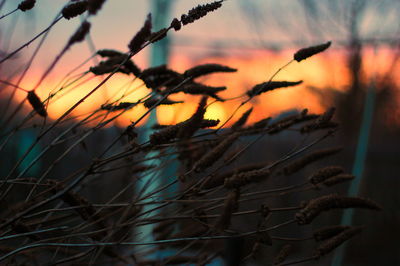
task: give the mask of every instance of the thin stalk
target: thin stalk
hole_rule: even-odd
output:
[[[18,11],[18,8],[15,9],[9,12],[4,15],[0,16],[0,20],[12,14],[17,11]]]
[[[54,21],[46,28],[41,32],[38,34],[32,39],[9,54],[4,58],[0,60],[0,64],[1,64],[6,61],[19,52],[24,48],[28,46],[42,35],[46,33],[49,30],[59,21],[64,17],[60,16]]]

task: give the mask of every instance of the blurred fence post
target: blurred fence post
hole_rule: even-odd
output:
[[[356,150],[355,159],[353,166],[352,173],[356,178],[351,182],[347,195],[352,197],[357,196],[359,192],[363,174],[368,150],[368,146],[371,128],[373,120],[375,102],[376,94],[376,77],[373,77],[370,85],[367,89],[364,105],[359,135],[357,142],[357,146]],[[346,243],[345,243],[336,250],[332,263],[332,266],[339,266],[343,265],[346,247]],[[354,213],[354,209],[346,209],[343,213],[341,221],[341,225],[352,225],[352,222]],[[375,44],[374,49],[374,54],[377,55],[377,48]],[[373,74],[376,75],[376,72]]]
[[[153,31],[157,31],[169,24],[170,16],[169,16],[172,4],[175,1],[169,0],[151,0],[151,10],[153,22]],[[156,66],[168,63],[169,51],[169,40],[168,36],[154,43],[150,47],[151,51],[150,56],[150,66]],[[140,184],[137,184],[137,191],[140,191],[145,184],[149,183],[147,188],[143,190],[143,194],[145,195],[159,188],[162,184],[162,178],[157,175],[163,171],[161,167],[156,173],[143,175],[140,179]],[[156,112],[154,109],[150,114],[145,126],[142,128],[140,136],[143,141],[148,141],[151,131],[151,126],[158,122]],[[140,228],[141,233],[145,236],[142,240],[145,241],[151,241],[152,239],[151,234],[153,226],[151,225],[147,225]],[[161,163],[159,160],[148,160],[148,165],[155,165],[159,167]],[[146,207],[142,210],[145,212],[155,207],[151,204],[149,207]],[[155,155],[154,153],[149,153],[146,157],[151,157]],[[148,214],[153,215],[157,213],[154,211]]]

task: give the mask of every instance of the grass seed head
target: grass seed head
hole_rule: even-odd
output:
[[[354,175],[348,174],[338,174],[340,175],[333,176],[323,181],[322,184],[329,187],[334,185],[349,181],[353,180],[355,177]]]
[[[198,95],[206,95],[221,101],[223,100],[215,93],[226,90],[226,86],[217,87],[209,86],[198,83],[194,83],[190,83],[183,86],[182,91],[187,94]]]
[[[220,230],[221,231],[225,230],[230,227],[231,221],[232,213],[238,210],[238,203],[240,195],[240,191],[239,189],[235,189],[235,190],[230,191],[227,196],[224,203],[223,211],[218,220],[217,220],[215,225],[216,229]]]
[[[335,154],[342,150],[341,146],[338,148],[333,148],[318,150],[306,155],[299,159],[293,162],[284,168],[283,171],[285,175],[289,175],[294,173],[300,170],[309,164],[316,161]]]
[[[310,114],[306,113],[309,111],[305,108],[303,111],[298,114],[289,116],[271,124],[268,128],[268,134],[273,135],[271,134],[276,134],[298,123],[300,123],[306,121],[312,120],[318,117],[318,115]]]
[[[154,98],[149,98],[144,102],[144,106],[147,108],[151,108],[157,104],[160,105],[171,105],[179,103],[183,103],[183,101],[174,101],[166,98],[160,101],[160,99]]]
[[[301,81],[290,82],[292,81],[270,81],[261,83],[256,85],[250,90],[246,93],[249,97],[253,97],[257,95],[280,88],[289,87],[299,85],[304,81],[299,80]]]
[[[220,121],[219,119],[213,120],[215,119],[203,119],[203,121],[201,123],[201,128],[205,128],[214,127],[218,125]]]
[[[151,35],[149,37],[149,41],[152,43],[154,43],[161,40],[167,36],[168,30],[167,28],[163,28],[159,30],[159,31],[151,33]]]
[[[195,21],[205,16],[210,12],[214,11],[222,6],[222,1],[216,1],[214,2],[203,5],[198,5],[197,7],[193,8],[189,11],[187,15],[184,13],[181,17],[181,22],[184,26]]]
[[[125,53],[116,50],[110,49],[101,49],[96,52],[97,54],[98,55],[102,57],[108,57],[123,56],[124,54]]]
[[[126,102],[122,102],[117,105],[109,104],[102,105],[101,108],[103,110],[112,111],[110,112],[124,110],[128,110],[132,108],[138,104],[136,103]]]
[[[99,10],[101,9],[103,5],[106,1],[107,0],[88,0],[88,11],[90,15],[96,15]]]
[[[242,132],[247,135],[256,134],[260,132],[266,127],[267,127],[270,121],[271,121],[271,117],[269,117],[260,120],[251,125],[244,128]]]
[[[96,75],[101,75],[114,72],[118,68],[117,72],[122,73],[128,75],[132,74],[136,76],[141,75],[142,71],[132,60],[127,58],[127,55],[123,54],[117,55],[118,51],[108,50],[99,50],[97,53],[104,57],[107,57],[107,60],[102,61],[96,66],[90,67],[89,71]]]
[[[352,227],[350,228],[345,230],[333,237],[326,241],[321,243],[317,248],[315,252],[315,256],[319,258],[320,257],[329,253],[342,244],[346,241],[358,234],[362,231],[363,227]]]
[[[186,77],[195,78],[206,75],[214,73],[223,72],[227,73],[231,72],[235,72],[238,70],[230,67],[218,64],[202,64],[189,69],[184,72],[184,76]]]
[[[151,35],[152,31],[152,19],[151,14],[148,14],[144,24],[142,27],[136,34],[132,39],[128,45],[129,50],[130,48],[131,53],[136,54],[149,39]]]
[[[205,189],[210,189],[219,186],[223,185],[226,178],[229,178],[240,172],[245,172],[253,170],[259,169],[265,166],[265,164],[248,164],[226,172],[221,174],[216,175],[211,177],[204,182],[202,186]]]
[[[316,172],[309,178],[309,182],[312,184],[316,185],[322,182],[323,182],[329,178],[344,172],[344,170],[342,167],[336,166],[330,166],[320,169]]]
[[[68,4],[63,8],[61,14],[62,12],[63,17],[68,20],[82,14],[86,11],[88,6],[88,2],[85,0],[86,1],[82,1],[72,2]]]
[[[18,6],[18,9],[24,12],[31,9],[35,6],[36,0],[26,0],[22,1]]]
[[[170,26],[172,28],[176,31],[179,31],[181,29],[182,25],[182,23],[178,20],[180,19],[174,18],[171,23]]]
[[[274,258],[273,261],[273,265],[278,265],[285,261],[287,257],[288,257],[292,250],[293,246],[289,244],[287,244],[283,246]]]
[[[310,133],[317,130],[330,129],[334,129],[338,127],[339,125],[338,123],[331,121],[324,123],[319,123],[317,124],[313,122],[313,123],[308,124],[301,127],[300,132],[303,133]]]
[[[329,194],[309,201],[304,208],[295,214],[295,217],[299,225],[307,224],[311,223],[320,213],[328,210],[340,208],[340,209],[349,208],[362,208],[376,210],[381,210],[380,206],[371,200],[358,197],[350,197],[342,196],[335,194]]]
[[[254,170],[243,172],[239,172],[229,178],[226,178],[224,182],[224,186],[227,188],[236,188],[244,186],[254,182],[259,182],[266,179],[270,174],[270,170],[268,169],[260,169],[258,170]]]
[[[36,94],[34,91],[29,91],[27,97],[28,101],[36,112],[41,116],[43,117],[47,117],[47,112],[45,108],[45,107],[40,99]]]
[[[198,160],[194,166],[195,171],[198,172],[202,171],[211,166],[228,150],[237,139],[240,135],[238,133],[234,133],[223,139],[220,143]]]
[[[333,107],[331,108],[330,108],[321,115],[314,121],[313,122],[303,126],[300,131],[303,133],[309,133],[315,130],[329,128],[334,128],[338,126],[338,124],[334,122],[331,121],[332,118],[335,112],[335,108]]]
[[[241,128],[247,121],[249,117],[253,110],[253,108],[250,108],[250,109],[243,113],[242,116],[230,127],[234,130],[237,130]]]
[[[294,61],[295,59],[298,63],[299,62],[308,58],[314,55],[322,52],[329,48],[331,44],[330,40],[329,42],[322,44],[305,48],[298,50],[294,55]]]
[[[187,139],[191,137],[197,130],[201,128],[201,125],[203,121],[204,117],[206,111],[207,97],[202,97],[195,113],[185,122],[183,127],[179,130],[178,134],[178,138],[183,139]]]
[[[336,225],[332,226],[329,226],[321,228],[313,232],[313,236],[316,241],[323,241],[333,237],[342,232],[350,228],[350,226]]]
[[[78,29],[70,38],[67,45],[70,46],[76,43],[83,41],[86,36],[89,32],[91,27],[91,25],[88,21],[84,21],[80,26]]]

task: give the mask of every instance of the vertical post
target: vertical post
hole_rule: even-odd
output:
[[[18,143],[15,144],[17,152],[17,158],[21,158],[29,148],[35,141],[37,135],[35,131],[30,129],[25,129],[27,130],[22,130],[18,136]],[[18,167],[18,171],[21,172],[25,170],[40,152],[40,146],[36,145],[26,157]],[[27,175],[34,176],[38,175],[40,171],[41,165],[41,161],[37,161],[27,172],[26,171]]]
[[[154,31],[157,31],[166,26],[167,26],[170,20],[170,11],[173,1],[171,0],[151,0],[151,9]],[[151,51],[149,60],[150,62],[150,66],[156,66],[168,63],[169,49],[169,40],[168,36],[161,40],[152,44],[150,47]],[[146,175],[144,174],[137,185],[137,191],[140,191],[146,183],[150,183],[142,193],[147,194],[159,188],[162,184],[162,178],[154,178],[153,174]],[[150,127],[157,122],[157,117],[154,109],[150,114],[147,122],[145,128],[143,128],[140,135],[143,141],[148,141],[150,134]],[[148,241],[153,240],[151,236],[153,226],[151,225],[141,226],[140,230],[143,236],[146,236],[141,240]],[[148,165],[160,165],[159,160],[149,160]],[[150,205],[149,207],[145,207],[143,211],[147,211],[155,207],[155,205]],[[152,157],[154,153],[148,153],[146,157]],[[155,211],[150,214],[155,215]],[[163,171],[160,168],[158,172]]]
[[[151,4],[152,4],[153,25],[156,31],[164,27],[168,26],[170,21],[170,17],[171,3],[174,1],[168,0],[152,0]],[[167,63],[169,55],[169,46],[170,40],[167,35],[167,37],[155,43],[151,47],[151,52],[150,57],[151,66],[155,66]]]
[[[348,195],[353,197],[358,195],[365,166],[366,156],[367,156],[369,139],[371,127],[373,119],[375,100],[376,94],[375,90],[375,86],[376,78],[374,77],[370,85],[367,90],[364,106],[363,114],[360,129],[356,152],[355,157],[352,173],[355,177],[348,190]],[[346,243],[338,248],[333,259],[332,266],[339,266],[344,265],[343,263],[345,252],[346,247]],[[351,225],[353,220],[354,210],[352,209],[346,209],[343,214],[341,221],[341,225]],[[375,45],[374,50],[375,56],[377,52],[377,48]]]
[[[151,0],[151,6],[153,22],[153,27],[155,31],[159,30],[167,25],[169,21],[169,17],[171,6],[172,0]],[[168,36],[166,37],[157,42],[156,42],[151,45],[150,62],[150,66],[154,67],[160,65],[168,63],[169,53],[169,48],[170,40]],[[150,126],[157,122],[156,113],[154,109],[150,114],[147,125]],[[149,131],[148,131],[143,135],[148,138]]]

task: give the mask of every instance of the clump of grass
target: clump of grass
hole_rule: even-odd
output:
[[[235,260],[244,262],[253,258],[262,245],[282,247],[275,254],[274,264],[284,265],[296,243],[313,240],[319,243],[312,257],[288,263],[293,264],[320,258],[360,232],[362,227],[332,225],[313,232],[312,237],[279,236],[287,225],[300,226],[312,223],[321,213],[336,209],[353,208],[380,209],[379,205],[369,199],[328,194],[303,202],[301,191],[314,192],[353,179],[341,166],[328,166],[315,171],[305,182],[284,187],[270,187],[269,180],[297,173],[319,160],[339,152],[340,148],[308,151],[334,133],[337,125],[332,119],[336,109],[332,108],[321,114],[309,114],[307,109],[293,115],[277,120],[267,116],[250,125],[246,125],[253,112],[253,108],[247,109],[231,127],[223,129],[238,111],[253,98],[278,88],[287,88],[299,85],[302,81],[273,81],[280,69],[265,82],[255,85],[243,95],[234,98],[243,100],[226,121],[205,118],[206,110],[216,101],[224,102],[234,100],[221,98],[218,94],[228,88],[224,86],[214,87],[201,83],[197,78],[212,74],[234,74],[238,70],[224,65],[209,63],[191,67],[182,73],[163,65],[141,70],[131,58],[149,45],[165,37],[170,29],[177,31],[223,6],[222,0],[192,8],[188,13],[173,19],[169,27],[153,33],[151,13],[128,44],[129,51],[125,53],[112,49],[101,49],[93,54],[104,59],[71,81],[69,72],[63,85],[42,101],[35,91],[70,47],[83,41],[89,32],[91,23],[85,19],[31,90],[26,90],[8,80],[0,81],[7,86],[27,92],[27,100],[34,112],[19,120],[19,116],[11,116],[10,120],[18,123],[6,136],[0,146],[0,151],[24,128],[33,128],[34,113],[44,117],[39,135],[8,173],[0,181],[0,199],[4,204],[4,210],[0,214],[1,239],[8,249],[1,249],[0,263],[26,263],[27,254],[34,263],[95,265],[101,262],[144,265],[155,264],[165,265],[189,263],[205,264],[217,257],[229,257],[219,241],[224,240],[237,247],[248,241],[253,241],[251,250],[243,249],[245,254],[235,254]],[[198,107],[189,119],[173,125],[156,125],[148,139],[142,139],[136,125],[160,105],[182,103],[169,96],[180,92],[200,96]],[[133,88],[116,100],[111,98],[99,104],[98,110],[74,118],[72,112],[116,74],[123,74],[147,87],[149,93],[135,102],[126,101]],[[288,154],[271,154],[274,160],[242,165],[235,159],[249,155],[249,146],[263,139],[289,130],[312,137],[322,133],[312,141],[297,146]],[[47,107],[56,103],[57,97],[62,98],[65,90],[79,90],[86,82],[78,83],[82,78],[102,76],[102,81],[55,120],[48,119]],[[96,146],[102,146],[102,152],[94,152],[84,144],[126,111],[139,107],[145,107],[142,115],[134,118],[129,126],[118,130],[119,134],[114,140],[102,142],[92,139]],[[106,0],[90,0],[68,2],[52,25],[62,18],[71,19],[88,11],[87,19],[99,12]],[[69,155],[82,147],[87,161],[75,169],[60,173],[54,170],[59,163],[67,160]],[[294,60],[300,62],[326,50],[332,43],[327,43],[302,49],[294,54]],[[47,154],[48,165],[40,172],[30,176],[28,171]],[[297,194],[299,199],[297,206],[288,206],[280,199],[289,194]],[[23,163],[36,145],[42,145],[43,151],[27,164]],[[154,255],[161,249],[174,249],[175,255],[158,259]],[[18,7],[22,12],[33,8],[36,1],[25,0]],[[279,206],[273,206],[257,201],[258,197],[276,199]],[[167,173],[164,168],[171,164],[180,164],[179,172]],[[258,225],[250,222],[248,227],[239,226],[241,219],[259,219]],[[1,63],[35,40],[34,38],[4,58]],[[67,143],[60,155],[52,156],[53,149]],[[231,149],[235,152],[224,160],[220,159]],[[108,194],[101,200],[97,197],[100,193]],[[151,224],[152,230],[142,230]],[[242,203],[252,201],[251,206]],[[138,183],[144,183],[140,190]]]

